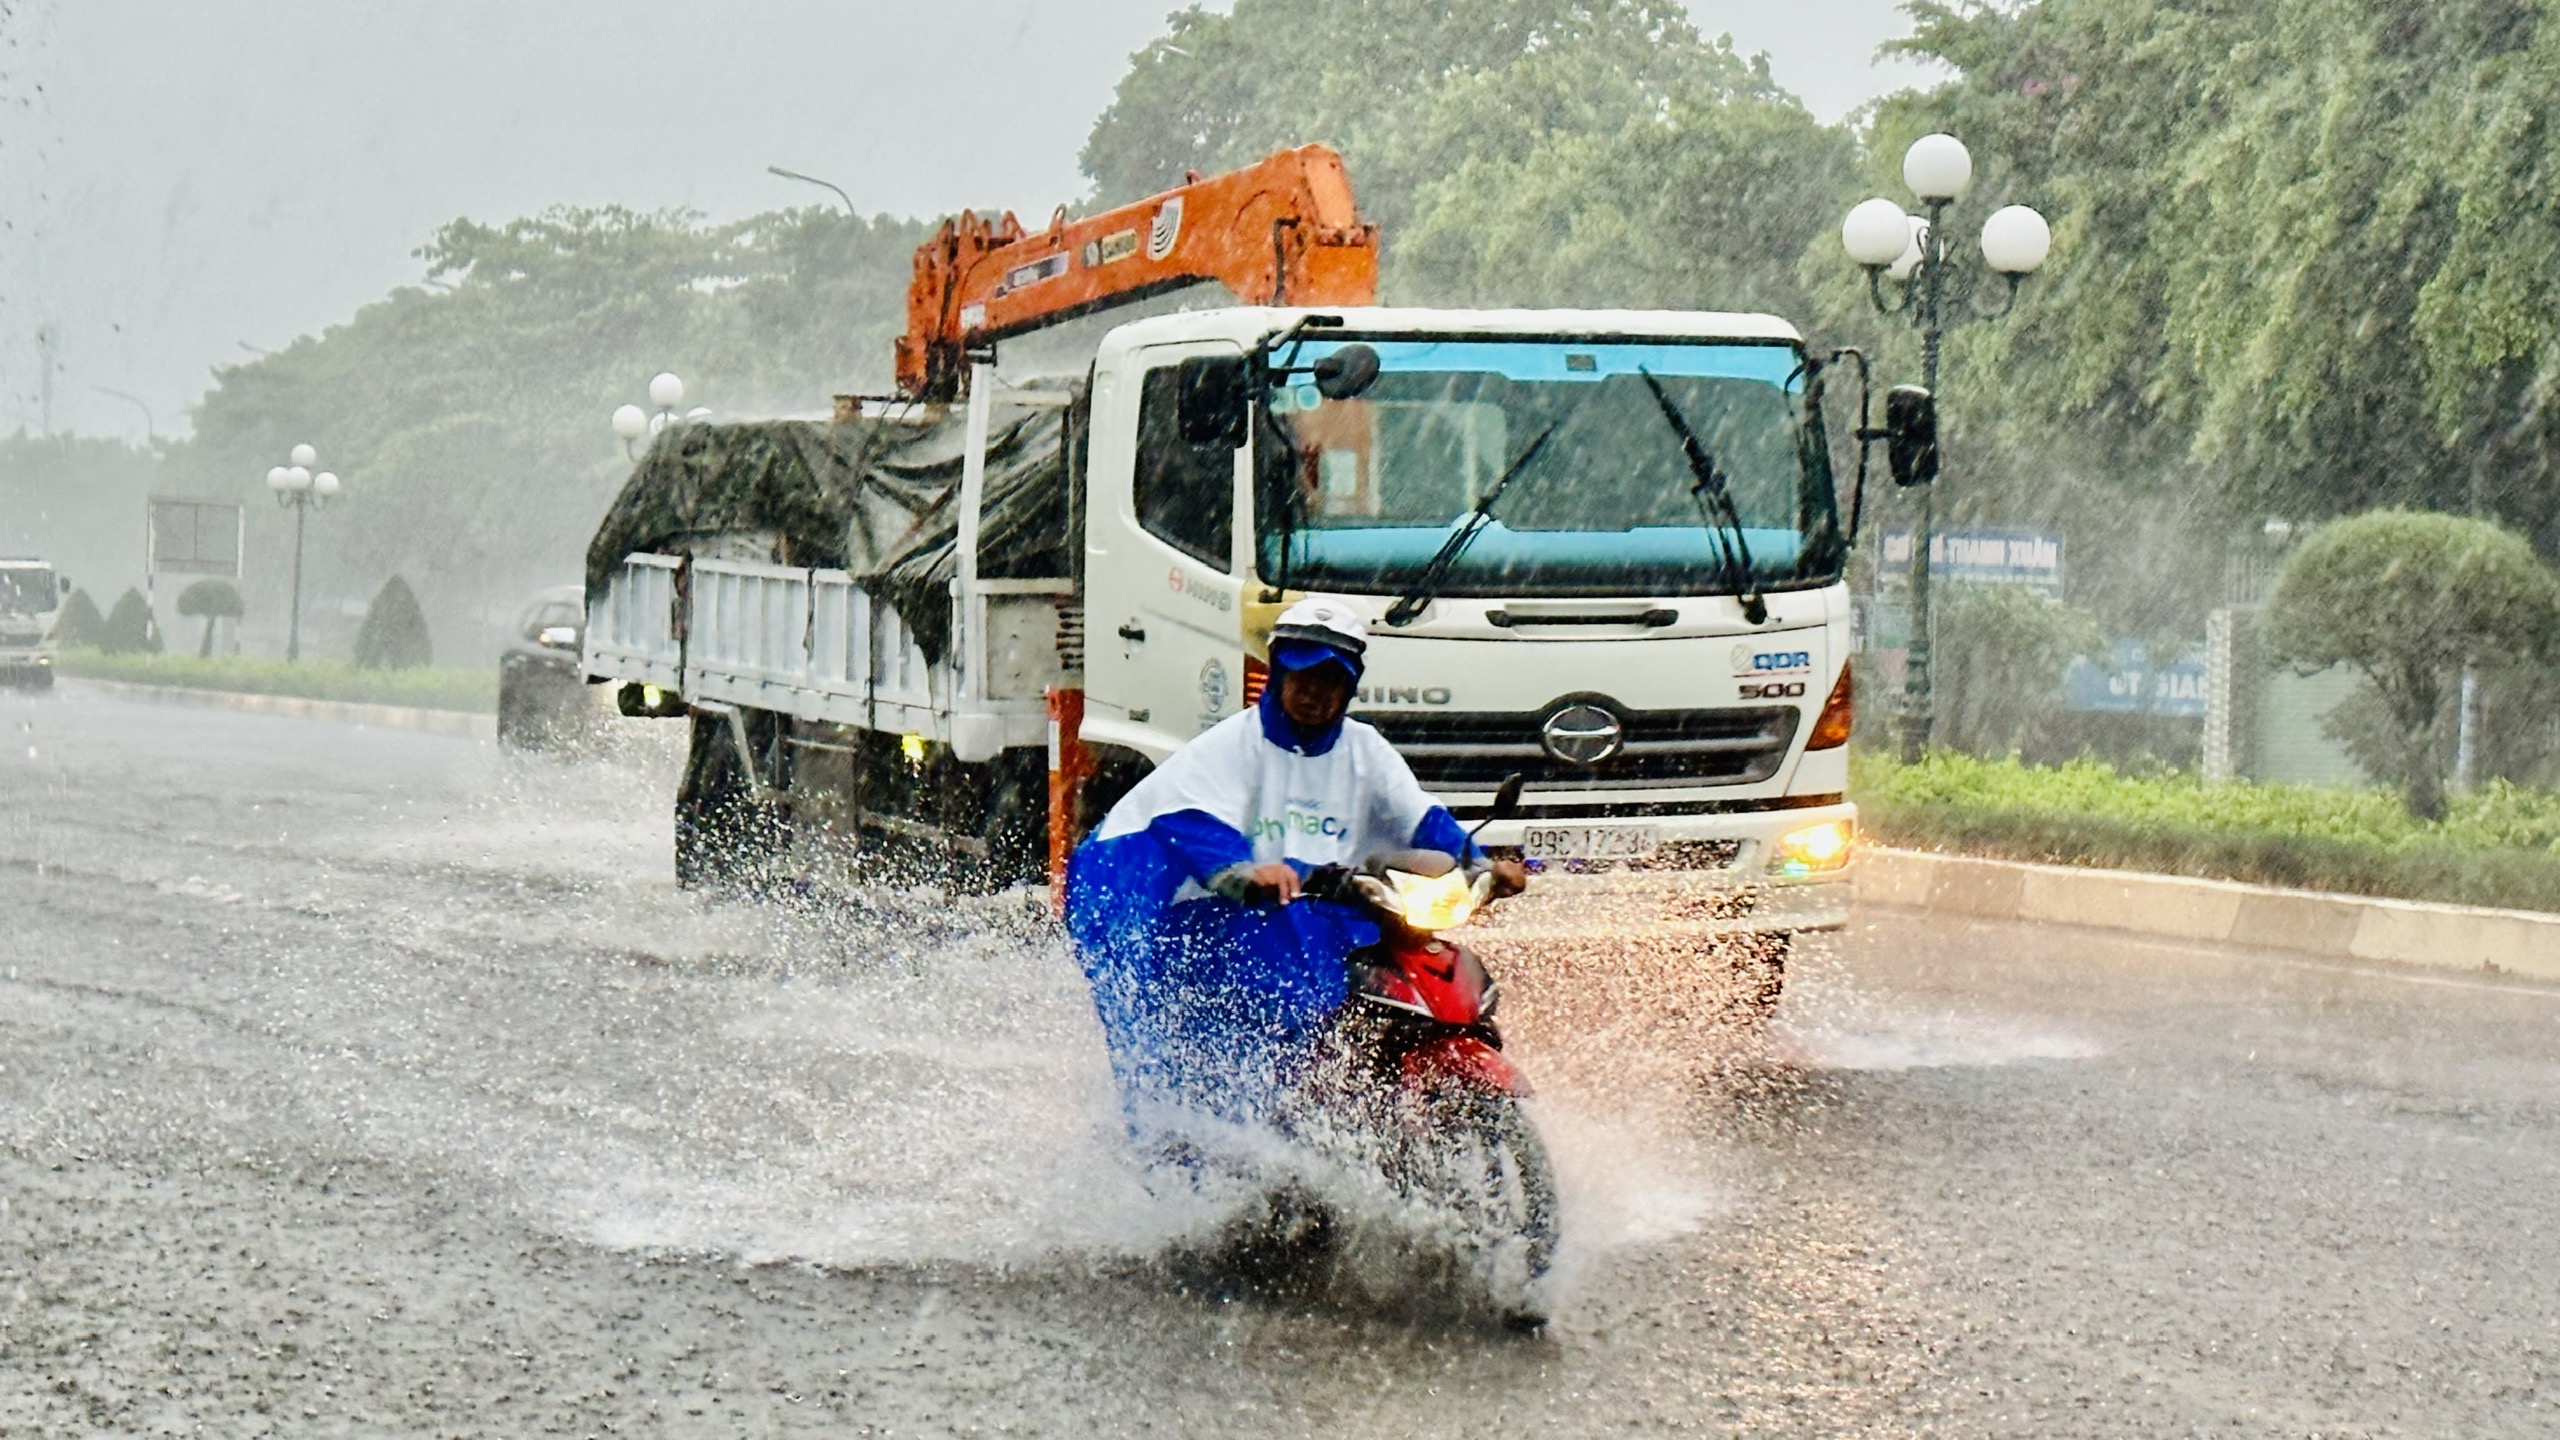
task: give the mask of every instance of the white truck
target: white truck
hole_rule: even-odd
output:
[[[49,562],[30,558],[0,558],[0,683],[33,688],[48,688],[54,683],[59,609],[71,583],[57,577]]]
[[[1526,777],[1525,806],[1483,833],[1546,870],[1518,923],[1572,926],[1576,894],[1641,895],[1647,919],[1782,960],[1787,937],[1844,923],[1856,812],[1845,796],[1851,712],[1848,548],[1821,388],[1827,365],[1786,322],[1760,314],[1428,309],[1265,301],[1321,270],[1247,216],[1269,283],[1224,277],[1216,306],[1143,315],[1065,347],[1053,322],[1008,325],[983,299],[933,293],[932,255],[1019,288],[1072,277],[1131,242],[1176,271],[1205,199],[1195,188],[1027,237],[966,217],[920,260],[904,395],[840,403],[834,420],[675,426],[659,438],[590,548],[584,663],[591,681],[620,683],[625,714],[691,717],[694,743],[676,811],[680,879],[707,880],[814,847],[951,859],[994,883],[1055,878],[1075,840],[1150,766],[1260,694],[1267,627],[1300,594],[1340,595],[1370,619],[1370,670],[1355,706],[1462,820],[1483,814],[1506,776]],[[1056,308],[1106,322],[1130,286]],[[932,355],[934,315],[963,317],[954,354]],[[1347,215],[1347,192],[1321,234],[1370,236]],[[987,264],[969,265],[970,225],[994,231]],[[1852,448],[1865,467],[1864,395]]]

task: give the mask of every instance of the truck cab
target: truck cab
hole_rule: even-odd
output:
[[[1847,801],[1849,602],[1841,577],[1849,548],[1801,335],[1773,316],[1716,313],[1240,308],[1153,317],[1117,328],[1100,344],[1091,379],[1092,418],[1083,561],[1087,643],[1081,735],[1107,773],[1138,773],[1259,695],[1271,618],[1307,592],[1342,597],[1369,620],[1371,665],[1353,712],[1394,742],[1422,782],[1463,819],[1483,815],[1506,775],[1528,780],[1528,804],[1483,833],[1561,876],[1672,870],[1722,900],[1705,906],[1720,928],[1782,934],[1843,924],[1855,810]],[[1204,376],[1254,354],[1241,423],[1213,426],[1197,416]]]
[[[69,580],[58,577],[49,563],[38,559],[0,558],[0,683],[43,689],[53,685],[57,652],[57,628],[60,606],[71,588]]]

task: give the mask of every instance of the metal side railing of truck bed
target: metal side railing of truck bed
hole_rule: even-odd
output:
[[[1066,393],[1005,388],[985,364],[973,371],[956,526],[950,654],[930,662],[893,606],[876,602],[847,571],[641,553],[627,555],[602,596],[590,597],[585,662],[589,675],[660,687],[693,704],[739,706],[940,741],[965,763],[984,763],[1005,750],[1048,745],[1047,688],[1081,683],[1081,618],[1069,579],[985,579],[977,571],[986,451],[995,406],[1063,407],[1072,402]]]
[[[930,662],[895,607],[876,601],[844,571],[633,554],[589,607],[586,663],[589,674],[659,686],[694,704],[726,704],[941,741],[965,762],[982,763],[1005,749],[1046,746],[1046,689],[1069,676],[1060,654],[1061,609],[1073,596],[1067,580],[976,581],[954,601],[953,651],[940,665]]]

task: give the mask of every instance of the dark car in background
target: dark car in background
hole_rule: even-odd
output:
[[[497,738],[503,747],[531,750],[564,748],[590,737],[600,715],[584,679],[581,658],[585,616],[582,587],[571,585],[544,590],[519,618],[500,657]]]

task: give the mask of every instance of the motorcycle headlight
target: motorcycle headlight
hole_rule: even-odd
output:
[[[1839,869],[1849,862],[1854,831],[1847,820],[1834,820],[1790,832],[1781,837],[1774,848],[1771,868],[1790,877],[1799,877]]]
[[[1462,871],[1454,869],[1442,876],[1427,878],[1395,870],[1387,872],[1401,920],[1412,929],[1435,932],[1463,925],[1481,903],[1483,888],[1470,883]]]

